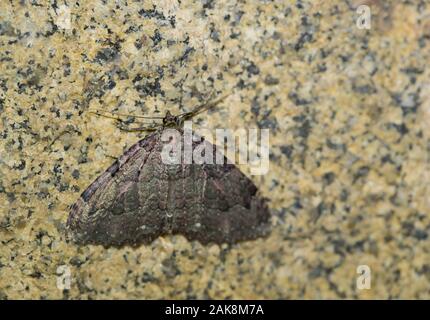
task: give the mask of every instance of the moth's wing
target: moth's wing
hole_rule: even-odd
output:
[[[79,244],[100,244],[106,246],[134,245],[143,242],[149,242],[160,235],[162,226],[159,215],[153,209],[154,202],[142,195],[139,179],[140,172],[159,141],[157,132],[148,136],[131,147],[110,167],[89,186],[82,194],[80,198],[72,207],[67,223],[67,236]]]
[[[240,241],[254,239],[268,234],[270,226],[270,215],[266,200],[257,194],[257,189],[253,182],[240,171],[234,164],[227,164],[227,160],[224,156],[224,164],[202,164],[193,164],[188,166],[190,182],[184,185],[193,185],[192,196],[185,194],[188,205],[194,214],[186,216],[187,211],[177,211],[174,226],[174,233],[184,234],[190,240],[197,240],[203,243],[234,243]],[[216,160],[217,147],[206,141],[201,142],[208,144],[207,148],[212,148],[214,157]]]
[[[156,132],[133,146],[115,163],[93,183],[87,189],[73,206],[67,224],[68,234],[77,242],[83,244],[100,244],[107,246],[137,245],[150,242],[162,234],[173,233],[182,234],[190,240],[197,240],[203,243],[230,243],[257,238],[268,233],[270,215],[265,200],[259,197],[255,185],[233,165],[227,164],[224,158],[224,164],[191,164],[167,165],[162,162],[160,153],[163,146],[160,140],[161,132]],[[208,142],[204,141],[212,151],[216,159],[216,147]],[[199,144],[195,143],[193,148]]]

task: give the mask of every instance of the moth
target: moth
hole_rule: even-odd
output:
[[[131,128],[120,121],[119,128],[128,131],[151,131],[153,132],[133,145],[87,188],[72,206],[66,225],[67,239],[81,245],[102,245],[106,247],[137,246],[150,243],[160,236],[174,234],[184,235],[189,241],[196,240],[203,244],[214,243],[234,243],[258,238],[267,235],[270,230],[270,215],[266,199],[259,196],[257,186],[234,165],[228,163],[224,156],[224,164],[201,164],[193,163],[165,164],[162,160],[161,154],[164,143],[161,138],[163,131],[169,128],[175,128],[182,136],[184,121],[219,103],[222,99],[201,105],[192,111],[174,116],[168,110],[164,117],[155,117],[163,122],[157,126]],[[192,149],[203,143],[210,144],[214,155],[220,151],[202,137],[199,141],[193,142]]]

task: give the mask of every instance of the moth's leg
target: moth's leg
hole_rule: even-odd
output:
[[[119,121],[117,124],[117,128],[118,128],[123,131],[129,132],[133,132],[152,131],[156,131],[160,126],[155,124],[151,125],[148,125],[140,127],[130,127],[130,126],[123,123],[124,122]]]
[[[99,116],[107,118],[112,119],[119,121],[122,121],[122,119],[118,116],[113,113],[102,110],[97,109],[88,111],[90,113]]]
[[[128,117],[146,119],[156,119],[161,120],[165,117],[161,116],[144,116],[128,114],[111,112],[109,111],[98,109],[93,109],[88,111],[88,112],[96,115],[113,119],[117,120],[121,120],[121,117]]]
[[[160,117],[151,117],[137,116],[125,114],[117,114],[107,111],[99,110],[95,109],[95,110],[88,111],[98,116],[105,117],[116,121],[116,126],[121,130],[130,132],[149,131],[155,131],[160,126],[155,123],[146,124],[140,127],[130,127],[128,123],[120,117],[125,117],[125,116],[134,118],[153,119],[160,119]],[[142,122],[132,122],[138,124],[143,124]]]

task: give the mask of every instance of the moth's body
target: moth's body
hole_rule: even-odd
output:
[[[68,235],[76,242],[82,244],[100,244],[106,246],[138,245],[142,243],[149,243],[161,235],[174,234],[181,234],[190,240],[197,240],[203,243],[229,243],[254,239],[267,233],[270,215],[265,200],[257,196],[257,189],[253,183],[234,166],[224,161],[224,164],[163,164],[161,153],[164,144],[161,140],[161,135],[166,128],[176,128],[182,133],[182,118],[176,117],[168,113],[163,120],[163,126],[134,145],[84,191],[80,198],[73,206],[67,222]],[[193,149],[200,143],[209,144],[215,158],[217,149],[202,138],[202,142],[193,142]]]

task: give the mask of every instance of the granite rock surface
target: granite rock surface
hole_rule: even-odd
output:
[[[430,128],[430,1],[289,0],[281,1],[224,0],[140,1],[127,0],[85,1],[16,1],[0,1],[0,299],[47,299],[272,298],[423,298],[430,299]],[[111,119],[91,116],[88,111],[94,109],[140,115],[186,112],[204,101],[212,93],[232,92],[221,107],[194,118],[194,128],[270,128],[270,171],[263,176],[250,176],[263,195],[270,198],[273,231],[269,237],[230,246],[205,245],[177,236],[159,238],[150,245],[119,249],[96,246],[79,247],[65,241],[64,229],[70,207],[83,190],[130,146],[146,134],[120,132]],[[371,29],[358,29],[356,7],[367,4],[371,11]],[[357,289],[357,266],[366,265],[371,269],[371,289]],[[69,290],[56,284],[66,272],[71,278]]]

